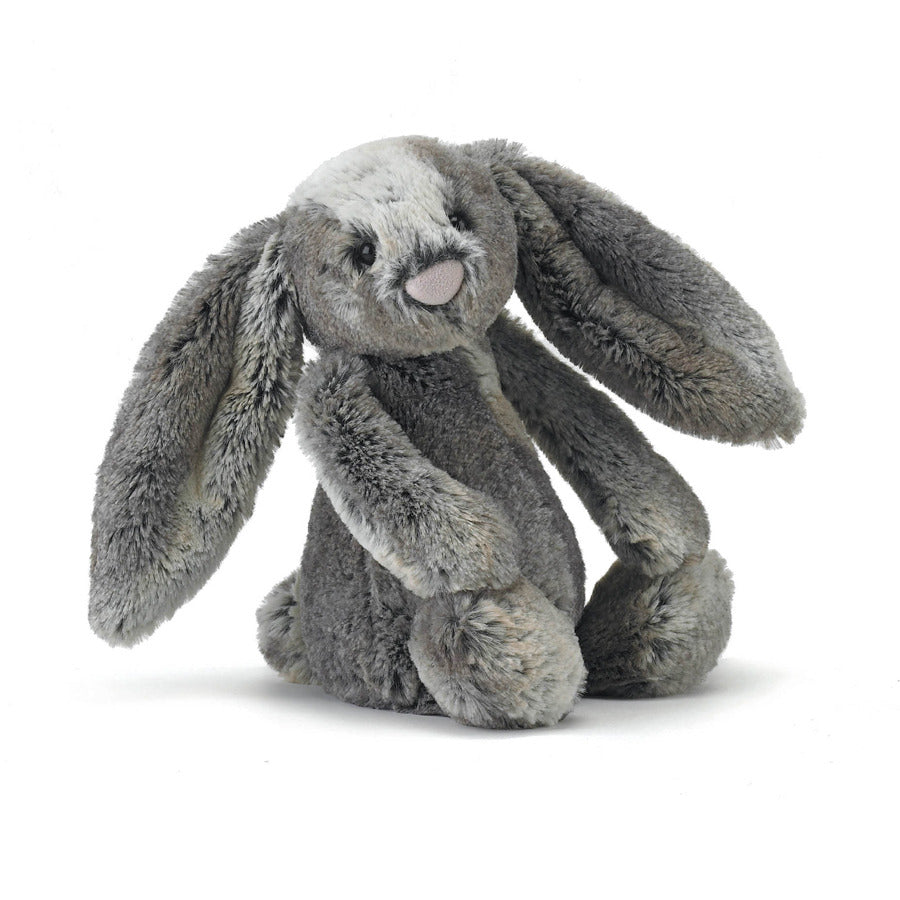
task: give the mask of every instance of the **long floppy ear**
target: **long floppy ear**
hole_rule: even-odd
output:
[[[98,475],[93,521],[89,622],[108,643],[129,645],[149,634],[202,586],[222,559],[239,529],[251,512],[257,488],[265,476],[293,408],[294,393],[302,361],[301,314],[281,238],[282,221],[269,218],[239,233],[221,255],[210,257],[204,269],[193,275],[141,352],[131,383],[125,393]]]
[[[525,156],[520,147],[500,140],[469,145],[467,150],[490,166],[499,190],[513,208],[519,239],[519,267],[516,290],[535,322],[564,355],[640,409],[668,425],[694,435],[738,443],[791,441],[801,428],[805,408],[770,328],[722,276],[685,246],[607,192],[558,165]]]

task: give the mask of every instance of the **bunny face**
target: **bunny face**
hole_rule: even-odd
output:
[[[516,270],[516,231],[511,209],[501,196],[487,166],[476,163],[460,150],[423,137],[379,141],[351,150],[322,166],[293,193],[286,212],[285,245],[294,248],[291,264],[310,341],[325,348],[344,348],[352,352],[402,358],[444,351],[482,336],[513,292]]]

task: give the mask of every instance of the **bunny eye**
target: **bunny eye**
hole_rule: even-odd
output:
[[[448,217],[451,225],[458,231],[465,231],[470,230],[470,225],[466,217],[460,212],[452,212]]]
[[[375,245],[371,242],[367,241],[357,245],[353,250],[352,254],[354,263],[360,268],[368,268],[372,266],[376,259],[376,250]]]

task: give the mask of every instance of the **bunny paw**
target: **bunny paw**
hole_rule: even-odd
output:
[[[504,591],[485,590],[437,596],[421,606],[414,619],[408,648],[422,680],[442,709],[453,718],[465,724],[494,728],[531,727],[553,725],[570,712],[584,683],[585,669],[570,619],[556,608],[530,583],[521,579]]]
[[[617,562],[597,585],[576,629],[588,668],[587,695],[627,697],[663,696],[683,692],[697,685],[715,665],[728,640],[731,624],[732,579],[722,557],[710,550],[702,559],[688,561],[672,573],[654,578],[636,569]]]
[[[293,573],[272,589],[257,612],[259,646],[266,662],[289,682],[304,684],[315,683],[309,668],[305,646],[296,615],[297,607],[294,590],[297,574]]]

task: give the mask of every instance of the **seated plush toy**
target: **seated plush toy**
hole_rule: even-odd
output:
[[[301,566],[273,589],[258,612],[260,649],[270,665],[290,681],[314,683],[356,705],[448,715],[466,724],[503,728],[554,724],[569,712],[580,694],[635,697],[671,694],[695,686],[715,664],[729,636],[732,583],[721,556],[707,548],[708,520],[694,493],[612,402],[502,310],[514,288],[543,334],[571,361],[646,413],[686,433],[738,443],[791,441],[802,425],[803,405],[771,331],[716,271],[612,195],[555,164],[526,156],[518,146],[497,140],[456,147],[418,137],[381,141],[349,151],[321,167],[295,191],[283,213],[247,228],[190,280],[142,351],[99,470],[92,541],[90,623],[109,643],[129,645],[148,635],[198,590],[215,570],[246,518],[291,414],[319,479]],[[576,537],[534,449],[533,440],[570,483],[619,558],[584,605],[584,568]],[[303,338],[320,348],[317,360],[302,367]]]

